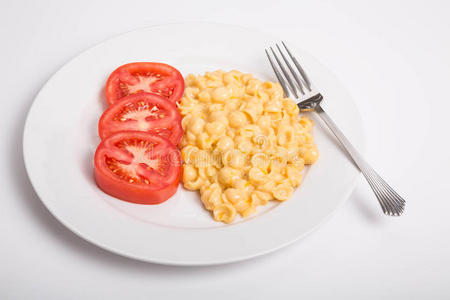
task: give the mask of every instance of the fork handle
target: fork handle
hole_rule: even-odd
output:
[[[405,200],[400,196],[376,173],[353,146],[334,122],[318,103],[315,107],[315,111],[327,125],[350,156],[355,164],[363,174],[374,192],[379,202],[384,213],[391,216],[399,216],[404,212]]]

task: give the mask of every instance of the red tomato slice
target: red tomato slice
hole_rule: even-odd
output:
[[[96,150],[94,162],[95,168],[95,179],[97,184],[101,190],[110,195],[125,201],[142,204],[156,204],[164,202],[176,192],[179,182],[181,171],[181,157],[177,148],[166,139],[146,132],[134,131],[122,131],[114,134],[108,137],[101,142]]]
[[[144,131],[162,136],[170,140],[172,144],[177,145],[181,138],[183,133],[181,126],[181,116],[176,105],[166,100],[159,96],[147,93],[139,93],[126,96],[109,107],[102,115],[99,121],[99,136],[103,139],[116,132],[129,130],[138,131]]]
[[[105,94],[107,102],[111,105],[121,98],[131,94],[146,92],[158,95],[174,103],[180,100],[184,92],[184,80],[180,72],[176,69],[169,65],[161,63],[145,62],[137,62],[123,65],[112,72],[107,81],[105,88]]]

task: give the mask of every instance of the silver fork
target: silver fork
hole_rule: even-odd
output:
[[[265,52],[278,79],[287,97],[294,96],[300,111],[313,111],[317,113],[333,133],[352,159],[355,164],[363,174],[374,192],[380,204],[384,214],[392,216],[399,216],[404,212],[405,200],[394,191],[369,165],[352,145],[342,132],[325,112],[320,104],[323,99],[323,97],[312,85],[310,80],[301,66],[283,41],[284,53],[277,43],[276,46],[284,63],[284,65],[271,46],[269,48],[277,64],[277,66],[266,48]],[[286,65],[289,71],[286,69]]]

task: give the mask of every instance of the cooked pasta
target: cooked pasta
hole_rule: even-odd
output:
[[[304,165],[312,164],[318,159],[319,153],[312,136],[313,121],[305,116],[300,116],[298,107],[293,100],[283,97],[283,92],[279,83],[263,82],[250,75],[235,71],[226,72],[220,71],[208,72],[202,76],[188,75],[186,79],[186,88],[184,96],[179,104],[179,108],[183,117],[182,124],[185,133],[180,145],[184,163],[182,180],[185,188],[200,191],[202,203],[207,210],[211,211],[215,220],[230,223],[239,214],[244,217],[256,212],[257,207],[267,204],[271,200],[285,201],[291,197],[295,189],[301,182]]]

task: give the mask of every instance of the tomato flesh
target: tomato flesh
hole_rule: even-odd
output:
[[[183,133],[181,126],[181,116],[176,105],[166,100],[159,96],[147,93],[139,93],[126,96],[109,107],[102,115],[99,121],[99,136],[103,139],[116,132],[129,130],[138,131],[144,131],[165,137],[170,140],[172,144],[177,145],[181,138]]]
[[[97,184],[105,193],[125,201],[142,204],[156,204],[164,202],[172,196],[176,191],[178,186],[181,173],[181,158],[178,149],[165,138],[145,132],[135,131],[121,131],[113,134],[102,141],[96,150],[94,162],[95,168],[95,179]]]
[[[184,80],[181,74],[178,70],[167,64],[150,62],[138,62],[122,65],[112,72],[107,81],[105,88],[105,94],[107,102],[111,105],[120,99],[128,95],[145,92],[158,95],[171,102],[175,103],[180,100],[184,92]]]

